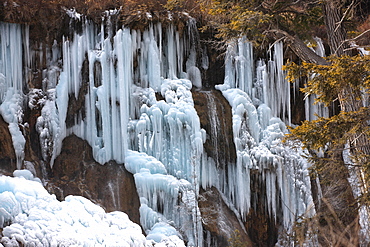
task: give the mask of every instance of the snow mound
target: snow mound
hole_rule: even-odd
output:
[[[65,200],[61,202],[56,199],[55,195],[50,195],[45,189],[40,182],[36,181],[30,172],[24,170],[15,172],[16,177],[0,176],[0,228],[3,228],[3,236],[0,241],[0,246],[153,246],[154,243],[150,240],[146,240],[139,225],[132,222],[125,213],[117,211],[116,212],[106,213],[104,209],[85,198],[80,196],[67,196]],[[168,246],[183,246],[183,242],[178,240],[174,242],[169,239],[164,239],[163,244],[172,243]],[[176,245],[181,242],[182,245]]]

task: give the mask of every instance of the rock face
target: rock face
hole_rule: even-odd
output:
[[[236,154],[235,145],[233,140],[232,117],[231,108],[227,100],[223,96],[221,92],[217,90],[211,90],[209,91],[193,91],[194,106],[199,116],[202,128],[205,129],[208,136],[204,147],[208,155],[214,159],[218,167],[225,168],[228,163],[236,163]]]
[[[240,241],[246,245],[242,246],[254,246],[247,233],[241,225],[239,219],[235,215],[225,203],[220,194],[216,188],[212,187],[206,191],[202,190],[199,197],[199,206],[202,216],[204,229],[208,231],[209,235],[204,237],[211,246],[227,246],[232,240],[236,240]]]
[[[0,173],[6,175],[10,175],[16,168],[16,158],[14,150],[12,143],[12,138],[8,128],[8,124],[4,121],[3,117],[0,114]]]
[[[267,207],[268,209],[267,201],[266,188],[266,183],[259,172],[253,172],[251,175],[251,181],[253,181],[251,185],[251,191],[252,195],[251,197],[255,200],[252,207],[249,212],[244,223],[246,229],[252,240],[255,244],[254,246],[263,247],[271,246],[275,246],[278,236],[278,223],[268,214]]]
[[[101,165],[94,161],[91,148],[87,143],[76,136],[72,135],[64,139],[61,153],[56,159],[51,174],[51,178],[48,184],[49,191],[55,193],[58,199],[62,200],[68,195],[81,195],[91,200],[105,208],[107,212],[119,210],[127,213],[131,220],[139,224],[140,222],[139,210],[140,204],[134,181],[132,174],[127,171],[122,164],[118,164],[114,161],[111,161],[106,164]]]

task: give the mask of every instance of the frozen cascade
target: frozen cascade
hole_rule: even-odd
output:
[[[252,199],[251,174],[257,171],[266,185],[265,198],[269,215],[277,220],[282,220],[284,227],[288,230],[299,215],[306,214],[310,217],[314,212],[307,169],[309,165],[301,156],[302,151],[294,151],[280,142],[286,131],[285,123],[290,123],[290,85],[284,81],[284,74],[281,70],[283,49],[280,43],[274,45],[270,61],[259,60],[255,67],[252,44],[241,38],[236,44],[230,44],[225,61],[225,83],[217,87],[232,106],[234,143],[236,148],[236,163],[225,164],[225,169],[220,169],[217,161],[207,156],[203,148],[207,135],[200,125],[200,121],[194,106],[191,89],[202,85],[199,67],[207,67],[207,63],[197,58],[198,39],[194,20],[190,19],[186,34],[181,34],[174,25],[169,24],[164,31],[160,23],[150,25],[144,30],[119,29],[104,36],[106,27],[104,23],[99,27],[79,17],[83,27],[81,32],[74,34],[72,38],[64,37],[61,44],[54,43],[50,57],[51,68],[44,73],[42,107],[36,126],[39,133],[44,160],[51,156],[50,166],[60,151],[63,139],[73,133],[85,140],[91,145],[95,159],[102,164],[112,159],[123,164],[134,176],[141,203],[140,211],[142,224],[149,240],[162,243],[174,238],[179,243],[175,246],[183,246],[182,237],[190,245],[203,246],[203,232],[197,198],[200,187],[215,186],[227,199],[230,206],[237,209],[241,217],[245,219],[250,209],[255,206]],[[19,65],[23,62],[22,47],[29,40],[26,34],[20,43],[6,43],[4,37],[11,39],[23,34],[19,25],[1,23],[1,27],[8,36],[1,36],[0,90],[1,96],[1,114],[10,125],[14,145],[23,152],[23,136],[17,124],[22,122],[22,91],[24,76],[22,71],[9,68],[8,54],[12,54]],[[74,112],[67,105],[73,100],[83,102],[83,106]],[[52,67],[62,57],[62,69]],[[215,114],[211,124],[218,125],[218,119]],[[56,50],[59,44],[62,51]],[[207,100],[212,103],[212,96]]]
[[[130,151],[126,159],[126,168],[134,174],[135,180],[142,203],[140,211],[144,216],[143,223],[145,229],[153,229],[158,223],[162,224],[172,222],[176,228],[185,234],[189,245],[202,246],[202,228],[200,223],[200,212],[197,205],[196,196],[198,189],[198,178],[201,156],[203,154],[204,130],[200,129],[200,124],[198,116],[193,106],[192,96],[190,90],[192,86],[191,81],[184,79],[175,80],[165,79],[161,86],[161,94],[165,100],[156,101],[154,89],[142,89],[140,96],[148,100],[141,108],[141,115],[139,120],[134,120],[130,125],[134,130],[133,138],[137,139],[139,153]],[[155,217],[151,221],[146,216]]]
[[[268,61],[267,65],[261,60],[257,62],[256,80],[250,80],[251,85],[247,87],[239,87],[242,83],[237,75],[240,68],[239,62],[241,58],[245,59],[243,48],[236,51],[235,46],[230,45],[227,52],[225,69],[225,79],[224,84],[215,86],[221,91],[232,107],[234,140],[237,154],[236,165],[229,165],[228,172],[230,176],[227,181],[229,184],[220,189],[237,208],[244,219],[251,207],[254,207],[251,195],[250,180],[252,171],[258,171],[265,184],[266,190],[267,210],[272,218],[282,217],[283,225],[288,231],[299,215],[311,216],[315,213],[308,170],[310,164],[301,156],[305,153],[301,150],[294,150],[288,145],[282,143],[281,138],[288,132],[284,123],[290,123],[290,85],[285,80],[285,76],[282,70],[283,60],[282,43],[276,43],[274,47],[273,60]],[[244,42],[245,48],[252,52],[251,45]],[[253,59],[248,63],[253,65]]]
[[[56,107],[58,111],[59,130],[53,154],[58,155],[62,137],[73,133],[88,141],[93,148],[94,158],[102,164],[112,159],[122,163],[128,148],[153,156],[165,167],[167,173],[161,174],[151,173],[146,170],[129,170],[135,173],[135,178],[142,204],[141,211],[142,215],[141,220],[149,236],[156,241],[162,241],[161,234],[172,234],[170,223],[179,229],[189,244],[201,246],[202,240],[202,227],[198,222],[200,217],[195,198],[198,190],[196,176],[200,158],[203,152],[203,132],[200,128],[199,119],[194,109],[191,94],[192,82],[186,79],[187,73],[182,70],[183,58],[188,57],[187,64],[197,67],[195,54],[187,56],[186,52],[194,51],[191,44],[185,44],[187,39],[180,39],[175,27],[170,25],[166,30],[166,34],[163,38],[160,24],[150,25],[147,30],[141,31],[121,29],[116,32],[113,37],[102,38],[95,27],[86,22],[82,34],[76,34],[72,41],[66,39],[63,43],[64,65],[56,91]],[[71,94],[79,98],[79,91],[84,87],[88,88],[85,97],[86,119],[79,115],[75,116],[73,127],[66,126],[67,104]],[[89,79],[85,82],[78,71],[84,68],[84,63],[88,63]],[[165,100],[157,101],[155,93],[160,93]],[[159,219],[154,221],[146,218],[154,216]],[[138,66],[132,67],[135,59]],[[175,209],[183,210],[180,215]],[[138,109],[135,102],[142,106]]]
[[[155,156],[164,166],[166,172],[160,176],[155,173],[151,177],[143,170],[134,172],[142,200],[142,222],[150,222],[145,217],[145,208],[149,208],[160,218],[165,218],[169,220],[158,222],[153,225],[142,223],[149,228],[145,230],[157,241],[167,241],[169,235],[182,236],[191,244],[202,246],[202,228],[196,202],[198,187],[197,177],[200,158],[203,154],[204,130],[200,129],[199,119],[193,106],[191,95],[192,82],[185,78],[191,77],[196,80],[196,87],[201,85],[196,53],[192,41],[186,39],[189,35],[181,37],[175,26],[170,25],[163,31],[160,23],[151,25],[143,31],[122,28],[115,32],[108,32],[108,37],[104,37],[105,24],[99,27],[80,17],[83,27],[81,32],[73,34],[72,38],[64,37],[58,53],[56,42],[47,56],[49,67],[43,74],[43,92],[32,89],[30,107],[37,105],[42,106],[41,115],[37,120],[36,127],[39,133],[43,158],[46,162],[51,157],[50,166],[60,152],[63,139],[72,133],[86,140],[92,146],[94,158],[102,164],[112,159],[123,164],[128,147]],[[17,117],[22,118],[22,95],[18,85],[25,80],[23,74],[8,74],[19,70],[1,68],[2,112],[4,119]],[[9,43],[4,37],[13,40],[12,36],[21,35],[20,25],[1,24],[2,29],[10,30],[1,39],[2,65],[10,66],[7,60],[12,53],[19,64],[22,59],[22,43]],[[21,119],[10,119],[10,128],[15,146],[23,143],[15,138],[24,138],[18,129],[19,135],[12,130],[17,130]],[[85,106],[71,113],[69,106],[71,101],[82,101]],[[173,198],[173,203],[167,204],[166,209],[162,206],[164,198]],[[62,58],[62,68],[53,67],[57,60]],[[161,95],[166,101],[156,101],[156,93]],[[171,193],[164,193],[171,183],[174,187]],[[195,25],[191,25],[186,32],[194,32]],[[183,213],[174,215],[176,206]],[[185,63],[188,67],[189,75],[183,69]],[[20,52],[12,52],[16,47]],[[178,240],[177,246],[183,246]],[[27,36],[23,42],[28,42]],[[174,224],[177,230],[170,226]],[[18,150],[24,151],[22,146]],[[18,41],[23,39],[13,38]],[[9,112],[4,109],[14,110]]]

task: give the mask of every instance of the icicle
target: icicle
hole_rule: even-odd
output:
[[[0,34],[1,32],[0,42],[0,112],[6,122],[9,123],[9,130],[12,137],[13,145],[17,160],[17,168],[20,169],[24,158],[24,153],[25,139],[21,130],[20,127],[23,121],[23,82],[27,80],[27,74],[23,71],[27,71],[30,60],[30,56],[28,48],[29,38],[29,30],[27,26],[23,28],[18,24],[4,23],[0,22]],[[22,68],[23,61],[25,61],[26,69]]]

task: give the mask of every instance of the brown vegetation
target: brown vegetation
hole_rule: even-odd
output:
[[[164,21],[168,16],[168,12],[170,11],[175,20],[181,22],[187,15],[182,13],[185,12],[198,19],[202,19],[203,12],[200,7],[204,0],[200,1],[194,0],[0,0],[0,21],[15,23],[26,24],[30,26],[30,38],[35,41],[45,41],[48,43],[58,40],[64,35],[68,35],[70,20],[66,12],[68,10],[74,10],[78,13],[97,23],[101,22],[106,10],[118,10],[118,23],[136,29],[140,29],[147,26],[148,22],[159,20]]]
[[[48,20],[51,21],[60,18],[61,13],[65,12],[65,9],[75,9],[76,11],[93,19],[102,15],[105,10],[116,9],[120,9],[122,15],[128,16],[140,12],[151,12],[170,11],[179,12],[183,11],[193,13],[199,11],[199,2],[194,0],[123,0],[2,0],[0,10],[0,21],[33,24]]]

